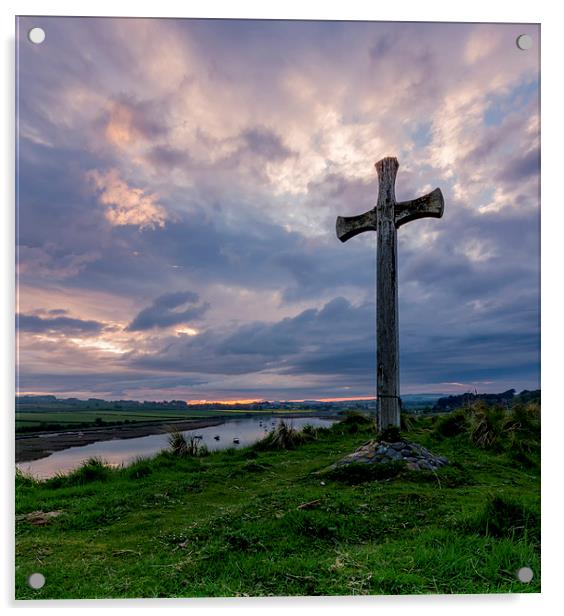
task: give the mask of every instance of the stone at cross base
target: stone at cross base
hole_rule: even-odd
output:
[[[377,426],[380,433],[391,427],[400,427],[399,350],[397,263],[397,229],[408,222],[427,217],[439,218],[443,216],[444,206],[443,196],[439,187],[424,196],[408,201],[398,203],[395,198],[395,180],[399,165],[396,158],[388,157],[378,161],[375,165],[378,176],[379,186],[378,199],[375,207],[361,215],[337,218],[336,227],[337,236],[343,242],[365,231],[377,231]]]

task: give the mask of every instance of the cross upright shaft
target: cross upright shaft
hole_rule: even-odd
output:
[[[394,217],[395,211],[395,181],[399,162],[394,158],[384,158],[376,164],[379,183],[378,201],[376,206],[377,220],[377,377],[378,421],[379,431],[391,425],[399,427],[400,423],[399,384],[399,338],[397,268],[397,235]]]
[[[371,210],[358,216],[348,217],[338,217],[336,228],[338,238],[344,242],[358,234],[370,230],[377,231],[377,410],[377,423],[380,432],[391,426],[400,428],[399,350],[398,294],[397,281],[397,228],[410,221],[425,217],[441,218],[444,208],[444,201],[440,189],[436,189],[427,195],[410,201],[397,203],[395,197],[395,180],[399,165],[396,158],[388,157],[377,162],[375,166],[378,176],[379,188],[377,205]]]

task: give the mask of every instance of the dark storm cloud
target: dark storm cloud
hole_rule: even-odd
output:
[[[36,333],[53,332],[65,334],[86,334],[94,335],[99,333],[103,328],[103,324],[94,320],[85,320],[61,316],[50,318],[43,318],[39,316],[26,314],[16,314],[16,327],[21,331]]]
[[[352,348],[373,349],[375,340],[373,312],[374,306],[370,304],[355,306],[341,296],[324,305],[322,309],[308,309],[291,318],[287,318],[275,323],[257,322],[243,325],[232,332],[219,332],[207,331],[197,336],[171,339],[161,350],[149,356],[132,354],[127,360],[130,366],[144,369],[216,372],[227,374],[242,374],[265,369],[274,366],[282,367],[282,372],[291,372],[294,361],[307,358],[314,363],[317,357],[323,358],[329,350],[340,348],[343,354],[348,354]]]
[[[161,350],[148,356],[134,355],[127,358],[127,364],[134,368],[242,375],[274,370],[281,375],[326,377],[327,386],[342,387],[350,384],[368,391],[375,385],[375,307],[372,303],[355,306],[343,298],[336,298],[318,310],[310,309],[275,323],[258,322],[244,325],[229,333],[207,331],[199,336],[169,340]],[[413,308],[417,313],[417,326],[404,328],[400,337],[402,378],[414,383],[444,383],[448,381],[468,382],[509,378],[512,373],[525,380],[534,381],[538,372],[539,351],[538,340],[539,333],[534,301],[516,297],[523,305],[518,313],[508,305],[491,311],[493,315],[489,323],[487,314],[479,319],[473,318],[471,309],[462,314],[459,308],[453,315],[449,305],[436,304]],[[401,310],[400,317],[413,318],[409,310]]]
[[[206,303],[199,305],[193,305],[188,308],[177,310],[187,304],[197,304],[199,297],[196,293],[189,291],[184,292],[168,293],[156,298],[151,305],[141,311],[127,327],[127,331],[143,331],[155,328],[164,328],[176,325],[188,323],[198,319],[209,309],[210,305]]]

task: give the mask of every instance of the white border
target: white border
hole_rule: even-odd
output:
[[[0,322],[2,395],[4,403],[1,410],[3,447],[2,470],[2,559],[0,577],[2,604],[10,609],[19,609],[26,613],[34,609],[48,610],[66,607],[94,610],[103,607],[112,611],[146,608],[152,611],[170,607],[210,612],[229,610],[286,614],[289,608],[300,612],[321,609],[331,615],[348,610],[394,610],[394,614],[431,614],[493,612],[530,615],[532,610],[547,610],[560,604],[559,587],[562,583],[562,507],[559,501],[564,461],[560,455],[564,408],[558,386],[561,382],[562,331],[560,313],[562,309],[562,252],[557,250],[562,244],[562,175],[562,83],[561,74],[562,42],[559,4],[550,0],[499,2],[488,0],[468,0],[465,4],[435,0],[386,3],[350,0],[336,3],[287,0],[281,4],[245,0],[204,2],[196,4],[170,0],[125,2],[120,0],[74,1],[52,1],[48,4],[35,0],[3,4],[1,21],[3,60],[1,64],[2,146],[0,154],[5,180],[2,184],[3,192],[1,265],[2,315]],[[331,598],[216,600],[124,600],[44,602],[13,602],[13,448],[14,350],[13,320],[14,298],[13,266],[14,252],[14,19],[15,15],[78,15],[316,19],[360,19],[410,21],[534,22],[542,24],[542,197],[542,332],[543,450],[543,516],[542,595],[510,595]]]

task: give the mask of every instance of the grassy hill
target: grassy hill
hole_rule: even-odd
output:
[[[540,486],[538,409],[523,407],[515,413],[482,407],[439,417],[413,420],[404,436],[448,457],[451,463],[435,473],[394,468],[377,480],[369,471],[334,476],[322,470],[375,435],[371,423],[353,416],[329,429],[310,430],[305,441],[291,449],[271,449],[275,443],[199,456],[179,456],[169,452],[125,468],[111,469],[94,460],[68,476],[37,482],[17,474],[16,598],[71,598],[385,594],[394,593],[487,593],[540,591]],[[26,577],[37,570],[47,577],[42,590],[29,589]],[[522,566],[531,566],[535,577],[529,585],[519,582],[514,573]],[[36,526],[26,514],[38,511],[58,513],[57,517],[35,516]]]

